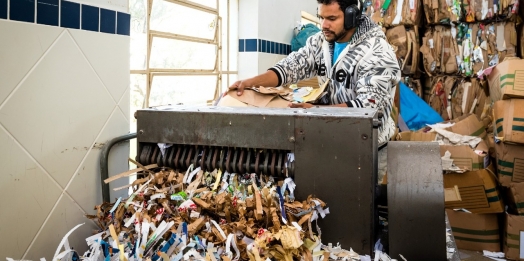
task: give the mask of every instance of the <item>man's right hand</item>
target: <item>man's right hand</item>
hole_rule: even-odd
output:
[[[258,87],[262,86],[267,87],[276,87],[278,84],[278,78],[277,74],[273,71],[269,70],[264,73],[252,78],[244,79],[246,80],[237,81],[230,86],[229,85],[229,90],[233,90],[236,89],[237,91],[237,95],[240,96],[243,94],[245,88],[252,87]]]
[[[230,86],[229,85],[229,90],[232,90],[236,89],[237,91],[237,95],[240,96],[242,95],[245,88],[245,87],[249,87],[249,85],[247,85],[245,80],[243,81],[237,81]]]

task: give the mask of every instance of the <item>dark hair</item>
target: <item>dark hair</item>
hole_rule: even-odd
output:
[[[357,5],[358,7],[358,2],[361,0],[317,0],[318,4],[323,4],[328,5],[334,3],[332,2],[336,2],[339,4],[341,11],[343,11],[344,12],[347,7],[353,5]]]

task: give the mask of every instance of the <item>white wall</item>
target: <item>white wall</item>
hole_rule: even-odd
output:
[[[38,260],[42,257],[50,260],[62,237],[77,224],[86,223],[70,237],[69,244],[83,254],[86,249],[85,238],[98,229],[94,223],[86,218],[84,214],[95,214],[94,206],[102,203],[98,159],[101,146],[109,139],[129,133],[129,36],[87,31],[5,20],[0,19],[0,150],[0,191],[2,198],[0,205],[0,259],[7,257],[18,259]],[[127,158],[129,154],[129,144],[124,144],[113,148],[110,160],[110,174],[117,174],[128,169]]]
[[[305,11],[311,14],[315,15],[316,13],[317,4],[316,0],[261,0],[259,3],[259,7],[258,16],[259,14],[258,25],[259,37],[273,41],[287,43],[289,44],[293,36],[293,29],[301,20],[301,11]]]
[[[301,20],[301,11],[305,11],[311,14],[315,15],[318,3],[314,0],[241,0],[239,7],[239,39],[262,39],[279,43],[290,44],[293,36],[293,29]],[[258,52],[239,52],[239,79],[251,77],[264,72],[280,60],[286,57],[286,55]]]
[[[258,35],[258,4],[259,0],[239,0],[238,25],[238,31],[239,39],[255,39],[259,38]],[[242,79],[253,76],[254,73],[258,71],[258,54],[255,52],[239,52],[238,61],[238,71],[239,79]]]
[[[260,38],[267,39],[272,41],[290,44],[293,37],[293,28],[297,26],[301,21],[301,11],[305,11],[311,14],[315,15],[318,4],[315,0],[265,0],[259,2],[259,34]],[[277,55],[265,53],[259,53],[258,62],[258,73],[262,73],[282,59],[286,57],[285,55]]]

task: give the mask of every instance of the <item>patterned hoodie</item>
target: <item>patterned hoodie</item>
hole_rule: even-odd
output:
[[[326,89],[326,93],[320,100],[319,104],[329,105],[346,103],[348,107],[380,108],[384,111],[378,139],[379,144],[386,142],[390,139],[394,132],[396,127],[391,115],[394,93],[394,87],[400,81],[401,73],[396,56],[380,27],[373,22],[369,17],[364,15],[360,20],[360,25],[346,48],[342,52],[332,66],[334,44],[326,41],[322,32],[317,33],[308,39],[305,46],[279,62],[270,69],[277,74],[279,81],[279,86],[294,83],[317,76],[320,86],[330,78],[329,85]]]

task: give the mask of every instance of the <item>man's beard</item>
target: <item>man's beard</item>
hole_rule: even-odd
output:
[[[344,29],[343,30],[340,34],[335,34],[335,32],[327,30],[323,31],[325,37],[325,32],[329,32],[333,37],[332,39],[328,40],[326,36],[326,41],[327,39],[329,43],[332,43],[337,41],[343,38],[347,35],[348,31]]]

